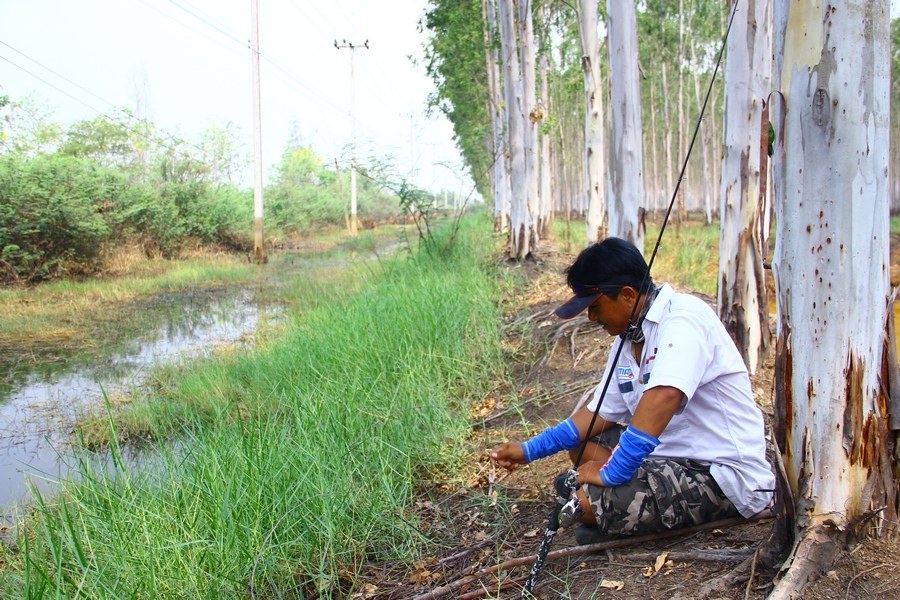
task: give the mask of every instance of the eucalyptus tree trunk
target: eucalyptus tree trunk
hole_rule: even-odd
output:
[[[679,15],[678,19],[679,29],[678,58],[677,56],[678,78],[677,106],[678,122],[678,161],[683,161],[686,153],[686,139],[687,127],[684,109],[684,17],[684,0],[679,0]],[[685,193],[686,183],[682,181],[677,198],[677,209],[675,221],[676,227],[676,234],[680,237],[680,227],[685,214]]]
[[[610,65],[610,110],[611,114],[610,159],[610,172],[609,231],[611,235],[628,240],[643,252],[644,234],[639,225],[638,211],[645,199],[640,91],[638,75],[638,56],[636,14],[635,3],[618,0],[607,0],[609,57]]]
[[[777,227],[774,271],[779,312],[777,338],[776,386],[776,431],[795,505],[797,542],[792,553],[792,565],[769,598],[791,598],[811,577],[830,568],[835,550],[847,535],[898,529],[898,473],[895,453],[900,412],[897,383],[889,374],[896,370],[889,279],[888,172],[890,57],[889,0],[846,0],[840,3],[812,3],[775,0],[775,79],[782,96],[771,104],[775,126],[774,187]]]
[[[651,164],[650,189],[648,207],[651,210],[656,209],[660,204],[660,199],[662,196],[658,164],[659,158],[657,137],[655,86],[652,80],[649,85],[650,93],[650,112],[651,122],[648,136],[651,142]]]
[[[523,90],[523,103],[521,111],[525,114],[523,135],[526,167],[526,176],[524,193],[526,206],[525,219],[516,225],[519,233],[515,256],[521,259],[532,253],[538,246],[540,238],[539,229],[540,206],[539,191],[539,167],[538,123],[542,120],[542,114],[536,104],[536,82],[535,39],[533,27],[532,10],[533,4],[532,0],[515,0],[517,15],[516,21],[520,53]]]
[[[725,71],[725,109],[724,118],[725,142],[720,201],[720,231],[717,305],[720,318],[737,346],[750,372],[754,373],[767,354],[771,341],[763,261],[767,232],[763,227],[767,222],[759,217],[765,213],[765,203],[760,207],[761,163],[761,138],[763,106],[771,88],[772,59],[771,0],[757,0],[738,12],[729,35]]]
[[[671,196],[674,192],[674,176],[671,145],[672,147],[672,137],[671,122],[669,108],[669,100],[667,74],[666,64],[663,61],[662,68],[662,92],[663,96],[662,100],[664,127],[664,155],[666,187],[663,205],[663,209],[668,209],[671,200]]]
[[[702,160],[700,164],[701,175],[698,179],[702,181],[702,187],[701,192],[706,223],[708,226],[712,221],[712,215],[711,200],[713,183],[711,177],[712,164],[708,160],[709,143],[708,126],[708,120],[704,119],[700,126],[702,131],[699,136]],[[693,77],[696,107],[701,108],[703,101],[701,90],[699,72],[694,39],[692,36],[690,44],[691,52],[691,60],[693,67]]]
[[[489,111],[491,122],[491,158],[490,177],[495,231],[508,231],[511,206],[509,154],[506,150],[506,142],[504,134],[507,118],[501,83],[498,51],[494,35],[498,28],[495,0],[482,0],[483,33],[485,45],[485,55],[489,101]]]
[[[541,237],[546,237],[549,233],[550,222],[552,217],[554,193],[555,189],[552,164],[551,147],[551,137],[549,131],[544,130],[540,134],[540,183],[538,221],[538,230]],[[547,52],[542,52],[540,58],[541,88],[541,97],[542,117],[551,111],[549,89],[549,64]],[[542,8],[542,15],[545,21],[549,19],[549,9],[545,4]]]
[[[584,89],[586,106],[585,119],[585,167],[587,198],[586,239],[589,244],[597,241],[605,236],[606,207],[605,202],[605,127],[603,117],[603,95],[598,38],[598,0],[579,0],[579,33],[582,51],[581,61],[584,81]]]
[[[712,180],[714,186],[721,183],[721,178],[722,160],[724,157],[724,146],[719,128],[723,126],[721,121],[716,118],[710,118],[709,123],[709,145],[712,149],[712,153],[713,159],[708,166],[711,170],[712,174]],[[709,105],[709,115],[718,115],[718,111],[717,104],[719,96],[714,90],[710,98]]]
[[[501,40],[501,58],[504,69],[503,84],[507,115],[507,140],[510,165],[510,179],[511,201],[508,253],[510,258],[523,259],[530,250],[530,232],[527,196],[527,169],[525,151],[525,138],[526,124],[528,117],[525,111],[524,84],[519,58],[519,50],[516,32],[515,8],[512,0],[498,0],[498,12]]]

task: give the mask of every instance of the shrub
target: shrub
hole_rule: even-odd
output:
[[[42,155],[27,160],[12,154],[0,158],[0,256],[18,277],[27,281],[38,281],[65,273],[84,273],[96,269],[101,258],[102,244],[109,230],[102,213],[110,207],[111,198],[117,187],[115,177],[92,163],[78,158]]]

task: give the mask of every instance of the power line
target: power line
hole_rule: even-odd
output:
[[[222,44],[222,37],[212,37],[199,30],[168,12],[161,11],[141,0],[137,1],[169,19],[173,20],[194,33],[218,45],[236,49],[236,45],[247,47],[245,43],[229,28],[185,1],[181,0],[184,5],[174,0],[169,1],[176,7],[225,38],[230,43]],[[272,68],[271,73],[319,105],[324,104],[332,112],[346,119],[350,111],[337,100],[307,84],[272,56],[260,54],[261,58]],[[6,46],[55,76],[87,94],[112,107],[116,105],[3,41]],[[8,62],[48,86],[93,111],[124,125],[104,111],[86,102],[22,66],[4,58]],[[368,145],[386,156],[393,156],[397,152],[389,151],[376,141],[379,137],[365,123],[358,123],[368,139]],[[174,144],[186,144],[201,152],[201,148],[182,139],[168,136]],[[156,143],[172,150],[176,149],[157,138]],[[127,114],[129,119],[145,124],[149,122]],[[130,128],[125,127],[137,135],[143,134]],[[373,95],[366,91],[366,96],[371,100]]]
[[[135,0],[139,3],[152,10],[158,14],[177,23],[183,27],[195,33],[205,39],[213,42],[221,47],[231,50],[235,50],[234,46],[222,43],[222,40],[211,37],[199,29],[177,18],[173,15],[160,9],[144,0]],[[235,41],[242,47],[246,48],[249,44],[227,33],[223,32],[231,41]],[[207,25],[215,29],[217,28],[211,24],[207,23]],[[203,19],[195,16],[199,20],[203,21]],[[182,9],[189,13],[186,9]]]
[[[328,95],[310,86],[299,78],[280,62],[268,54],[259,51],[260,58],[278,71],[291,82],[300,87],[301,92],[308,93],[308,97],[321,105],[325,106],[343,117],[348,116],[351,110],[341,107],[341,103]],[[194,18],[221,33],[233,41],[245,47],[246,43],[240,40],[237,35],[225,30],[225,26],[217,23],[213,17],[193,6],[185,0],[181,0],[185,4],[192,7],[194,11],[189,10],[174,0],[168,0],[173,4]],[[369,91],[367,94],[369,98],[377,97],[382,108],[392,104],[385,101],[382,97]],[[161,12],[159,13],[174,20],[191,29],[196,31],[169,14]],[[362,127],[370,134],[375,134],[364,125]],[[294,4],[289,2],[288,5],[300,12]],[[144,0],[137,0],[144,4]]]
[[[180,4],[175,0],[169,0],[170,3],[224,35],[240,44],[246,44],[246,40],[241,40],[238,34],[224,30],[224,25],[217,24],[212,21],[214,18],[208,15],[199,9],[191,5],[187,2],[184,3],[197,12],[193,12]],[[200,16],[201,14],[207,17]]]
[[[1,55],[1,59],[66,96],[95,112],[101,117],[105,117],[124,128],[129,132],[151,142],[177,153],[179,149],[165,143],[160,137],[153,138],[142,132],[131,127],[122,121],[115,118],[106,111],[101,110],[64,90],[24,67]],[[4,42],[0,39],[1,43],[56,75],[111,106],[115,108],[115,105],[67,78],[62,76]],[[203,154],[205,150],[183,139],[168,136],[171,142],[178,144],[183,144],[191,147]],[[153,126],[152,123],[124,112],[127,117],[143,125]]]
[[[324,93],[310,86],[300,79],[272,57],[265,53],[260,52],[259,55],[262,60],[278,71],[286,78],[285,82],[299,87],[299,91],[303,92],[311,99],[328,108],[343,117],[349,116],[349,109],[339,108],[341,103],[335,100]],[[173,0],[168,0],[174,5],[181,9],[186,13],[211,28],[226,36],[227,38],[243,47],[248,47],[247,42],[239,38],[203,16],[202,11],[193,12]],[[201,35],[199,31],[168,13],[163,12],[141,0],[136,0],[155,10],[162,15]]]

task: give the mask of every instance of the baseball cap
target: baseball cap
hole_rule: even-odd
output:
[[[602,292],[602,288],[607,286],[582,286],[574,283],[571,287],[575,295],[565,303],[557,308],[554,312],[557,316],[563,319],[570,319],[576,316],[585,310]]]

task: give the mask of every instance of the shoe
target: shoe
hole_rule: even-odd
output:
[[[577,545],[583,545],[594,544],[602,541],[606,538],[598,529],[595,525],[590,525],[583,523],[577,525],[574,531],[574,535]]]

